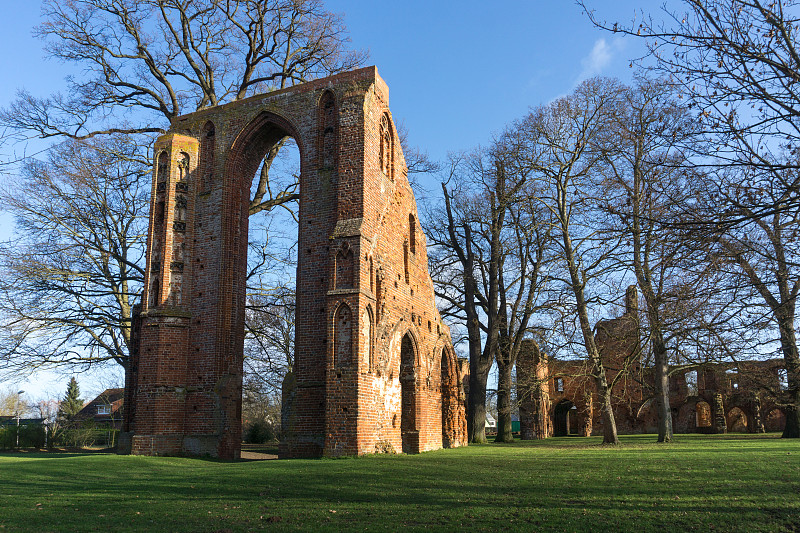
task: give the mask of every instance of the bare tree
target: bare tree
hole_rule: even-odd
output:
[[[29,160],[18,180],[8,181],[0,191],[2,206],[16,217],[18,237],[0,244],[0,365],[6,372],[27,371],[44,365],[79,364],[90,365],[108,361],[124,364],[130,349],[131,311],[141,290],[147,223],[146,213],[150,188],[149,170],[137,160],[138,147],[128,136],[113,136],[102,140],[65,142],[51,150],[47,162]]]
[[[499,257],[499,226],[496,219],[500,213],[494,204],[490,225],[495,232],[486,251],[476,244],[475,226],[482,222],[476,217],[477,209],[469,209],[482,200],[461,189],[465,184],[455,182],[459,190],[448,189],[448,183],[442,183],[444,206],[443,216],[430,219],[446,221],[443,226],[428,227],[431,250],[429,262],[437,265],[431,270],[437,297],[446,303],[442,313],[444,317],[462,319],[466,324],[470,368],[467,414],[469,443],[485,443],[486,398],[488,375],[493,363],[499,332],[499,323],[497,319],[498,293],[497,261]],[[451,161],[450,178],[456,177],[468,160],[456,158]],[[470,163],[475,166],[469,172],[477,172],[478,176],[484,175],[483,158],[475,156]],[[482,320],[480,314],[482,306],[487,319]]]
[[[599,185],[602,179],[599,169],[611,134],[608,125],[620,97],[621,87],[612,80],[596,78],[585,81],[571,94],[532,111],[522,124],[530,137],[531,151],[537,153],[535,171],[540,182],[539,191],[534,199],[548,211],[557,245],[558,260],[564,277],[559,278],[571,298],[587,360],[588,372],[594,382],[599,399],[605,443],[618,444],[617,431],[611,402],[612,386],[626,373],[618,371],[613,378],[609,378],[591,326],[592,307],[601,303],[599,290],[610,270],[617,266],[615,256],[620,242],[601,234],[599,222],[603,218]]]
[[[452,159],[449,181],[442,184],[443,204],[440,211],[429,215],[428,234],[432,245],[431,268],[438,298],[446,304],[442,315],[466,322],[470,359],[470,382],[468,404],[468,425],[471,442],[485,442],[485,420],[488,376],[494,361],[498,366],[497,407],[498,411],[498,441],[513,441],[511,429],[513,370],[523,339],[528,332],[540,296],[543,258],[549,236],[548,226],[541,223],[538,211],[522,201],[532,170],[522,135],[512,127],[493,142],[490,148]]]
[[[0,122],[11,137],[69,138],[84,139],[103,134],[119,133],[151,136],[165,132],[175,118],[186,113],[232,101],[363,65],[366,53],[347,50],[348,38],[342,18],[327,11],[321,0],[73,0],[46,0],[43,4],[44,21],[35,32],[44,39],[49,56],[77,65],[83,74],[68,78],[65,92],[42,98],[22,90],[13,104],[0,112]],[[294,184],[267,197],[270,162],[276,153],[268,153],[259,180],[257,203],[251,209],[263,210],[297,199]]]
[[[800,284],[800,253],[798,237],[800,230],[800,211],[777,209],[766,213],[743,205],[750,201],[741,197],[753,192],[740,184],[748,177],[740,175],[744,172],[759,172],[757,168],[740,168],[722,167],[714,176],[715,185],[711,191],[698,188],[698,192],[705,194],[692,214],[696,223],[694,234],[703,236],[704,245],[726,275],[728,286],[736,290],[737,296],[730,304],[740,319],[741,327],[752,330],[758,335],[755,350],[762,353],[770,344],[777,343],[788,373],[788,388],[777,397],[786,415],[786,424],[783,436],[789,438],[800,438],[800,358],[796,334],[796,305]],[[758,191],[768,202],[780,207],[789,201],[790,193],[781,187]],[[728,206],[739,205],[738,209],[729,207],[722,215],[712,215],[720,204]],[[720,216],[720,224],[708,224],[710,216]]]
[[[798,208],[800,185],[797,173],[785,171],[798,168],[797,152],[800,147],[800,96],[796,84],[800,79],[800,51],[795,30],[800,22],[797,0],[782,1],[738,0],[682,0],[671,7],[663,6],[660,19],[646,13],[631,24],[611,23],[602,20],[582,1],[578,1],[594,24],[606,29],[645,39],[650,53],[640,63],[645,68],[663,76],[687,102],[687,107],[695,112],[698,122],[713,141],[713,158],[707,163],[760,169],[748,177],[759,181],[746,184],[756,188],[766,184],[783,188],[788,195],[782,204],[771,204],[767,197],[741,199],[746,207],[757,213],[775,209]]]
[[[698,290],[705,275],[697,276],[685,268],[694,251],[687,240],[671,226],[688,200],[689,187],[684,169],[686,156],[682,148],[694,129],[687,111],[678,102],[670,87],[662,81],[639,77],[634,87],[623,87],[618,105],[607,126],[613,131],[613,139],[604,155],[604,207],[613,217],[609,232],[630,241],[629,252],[621,257],[623,264],[634,273],[639,288],[644,298],[647,321],[646,336],[650,342],[655,384],[655,400],[658,425],[658,442],[669,442],[672,438],[672,419],[669,397],[669,363],[668,342],[675,332],[688,319],[677,310],[692,308],[676,298],[686,298],[689,287]]]
[[[800,76],[800,55],[796,30],[800,21],[797,1],[723,0],[683,0],[681,9],[662,9],[665,21],[654,21],[651,16],[643,17],[638,25],[605,24],[582,4],[592,20],[600,27],[646,38],[653,62],[644,65],[665,74],[686,98],[712,142],[713,152],[701,153],[705,163],[717,168],[718,185],[713,193],[715,209],[705,210],[700,233],[727,228],[731,232],[725,239],[718,233],[726,251],[770,311],[789,375],[789,383],[785,437],[800,438],[800,365],[794,324],[797,292],[791,271],[797,263],[785,247],[793,242],[793,231],[783,223],[792,224],[800,207],[800,161],[798,155],[800,148],[800,93],[796,90]],[[763,247],[741,237],[749,232],[757,234],[770,242]]]

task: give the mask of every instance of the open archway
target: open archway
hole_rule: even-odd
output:
[[[737,432],[741,433],[748,432],[749,429],[748,418],[745,412],[740,407],[734,407],[729,410],[726,416],[727,428],[728,432]]]
[[[571,401],[567,399],[563,399],[554,407],[553,414],[553,435],[558,436],[579,435],[579,425],[577,409],[576,405]]]
[[[784,412],[779,408],[773,408],[767,413],[764,424],[766,432],[781,432],[785,429],[786,418]]]
[[[710,404],[705,401],[701,400],[697,402],[695,409],[695,420],[697,428],[710,428],[712,425],[712,412]]]

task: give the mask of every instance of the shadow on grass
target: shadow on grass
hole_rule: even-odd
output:
[[[22,530],[51,529],[57,522],[62,530],[113,527],[115,522],[131,529],[153,528],[153,524],[173,524],[175,530],[251,529],[253,517],[280,518],[280,529],[344,530],[368,528],[446,530],[463,529],[490,530],[501,522],[511,529],[586,530],[616,529],[621,531],[707,528],[710,523],[718,530],[789,530],[800,510],[800,461],[800,442],[746,436],[741,438],[690,437],[665,446],[654,443],[654,435],[625,436],[621,447],[603,447],[599,438],[569,438],[484,445],[425,453],[414,456],[394,455],[339,459],[228,462],[212,459],[125,457],[96,454],[60,454],[66,460],[51,468],[35,454],[0,466],[2,494],[15,494],[14,501],[0,502],[0,516],[17,516],[7,524]],[[51,501],[47,508],[36,507],[42,501]]]

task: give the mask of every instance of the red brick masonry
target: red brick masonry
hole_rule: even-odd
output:
[[[131,451],[135,454],[156,455],[188,454],[235,458],[240,456],[242,371],[249,190],[259,163],[271,147],[287,134],[297,140],[301,162],[295,367],[285,386],[282,455],[289,457],[360,454],[387,451],[417,452],[467,444],[461,375],[448,330],[437,311],[427,264],[426,241],[418,223],[417,211],[397,133],[388,106],[388,88],[373,66],[182,116],[156,144],[145,286],[140,325],[140,345],[129,370]]]

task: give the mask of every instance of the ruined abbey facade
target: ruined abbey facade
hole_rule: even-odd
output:
[[[432,282],[427,269],[426,241],[418,222],[417,211],[397,133],[388,105],[388,88],[373,66],[197,112],[179,118],[156,143],[145,285],[140,318],[135,326],[139,340],[127,376],[126,436],[131,453],[150,455],[184,454],[236,458],[240,453],[242,385],[248,213],[252,180],[265,154],[284,137],[293,137],[299,147],[301,169],[299,209],[295,365],[284,385],[284,435],[280,452],[287,457],[363,454],[390,450],[412,453],[467,443],[461,372],[449,334],[435,306]]]
[[[670,368],[669,390],[673,429],[674,433],[710,433],[782,431],[786,416],[774,400],[775,392],[781,390],[786,375],[783,359],[772,360],[740,362],[737,366],[731,363],[711,363]],[[602,423],[595,385],[584,360],[561,360],[546,357],[533,341],[526,341],[517,361],[517,378],[520,413],[521,437],[527,439],[574,435],[586,436],[602,434]],[[595,340],[601,353],[609,382],[622,372],[612,390],[612,406],[619,433],[657,433],[657,421],[653,399],[655,386],[651,367],[642,364],[639,346],[639,326],[637,318],[637,297],[635,287],[629,287],[625,299],[625,312],[619,317],[599,322],[595,329]]]

